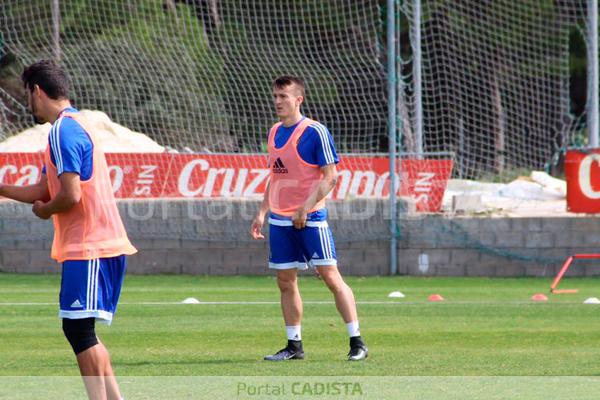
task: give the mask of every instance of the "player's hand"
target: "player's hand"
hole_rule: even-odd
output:
[[[36,200],[33,204],[32,209],[33,213],[38,217],[45,220],[49,219],[51,216],[51,214],[47,212],[46,208],[44,207],[45,203],[39,200]]]
[[[301,208],[296,211],[292,217],[292,221],[295,228],[297,229],[301,229],[305,227],[306,225],[307,216],[307,212],[302,208]]]
[[[261,231],[264,223],[264,216],[260,215],[257,215],[253,221],[250,229],[250,233],[253,238],[257,240],[259,239],[263,239],[265,238]]]

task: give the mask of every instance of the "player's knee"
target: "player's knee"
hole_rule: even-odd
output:
[[[297,282],[296,278],[290,278],[278,277],[277,281],[280,291],[285,292],[289,292],[297,290]]]
[[[345,291],[346,287],[346,286],[343,281],[326,281],[326,284],[329,289],[332,293],[341,293]]]
[[[63,318],[63,331],[74,352],[76,355],[98,344],[98,340],[95,333],[95,318],[71,319]]]
[[[321,273],[322,278],[327,286],[331,292],[335,293],[339,293],[345,291],[347,287],[344,281],[339,274],[325,274]]]

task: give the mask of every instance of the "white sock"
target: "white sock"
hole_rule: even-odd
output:
[[[286,326],[287,337],[289,341],[290,340],[300,341],[301,339],[301,327],[302,326],[298,325],[296,326]]]
[[[353,337],[360,336],[359,323],[358,321],[354,321],[346,324],[349,336],[349,337]]]

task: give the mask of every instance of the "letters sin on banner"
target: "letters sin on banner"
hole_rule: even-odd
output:
[[[565,171],[567,183],[567,210],[571,212],[592,213],[600,213],[600,149],[585,150],[568,150],[566,154],[565,163]]]
[[[262,198],[269,175],[266,155],[199,154],[137,153],[107,153],[106,157],[116,198]],[[440,210],[444,192],[453,167],[452,160],[404,159],[398,163],[400,173],[396,175],[397,195],[410,196],[415,201],[417,211],[436,212]],[[359,198],[387,198],[389,194],[389,161],[388,157],[342,155],[338,170],[338,183],[328,198],[336,200]],[[34,184],[39,180],[43,163],[43,153],[0,153],[0,182],[21,185]]]

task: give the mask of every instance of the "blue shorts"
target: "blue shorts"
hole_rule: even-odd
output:
[[[320,266],[337,266],[336,252],[332,233],[326,219],[328,210],[322,209],[309,214],[308,213],[306,227],[301,229],[296,229],[293,225],[291,218],[271,213],[269,220],[269,240],[270,244],[269,263],[269,268],[276,269],[306,269],[308,265],[312,268]]]
[[[126,255],[116,257],[87,260],[68,260],[63,263],[60,296],[60,303],[59,318],[78,319],[93,317],[102,322],[111,323],[116,310],[126,270]]]

